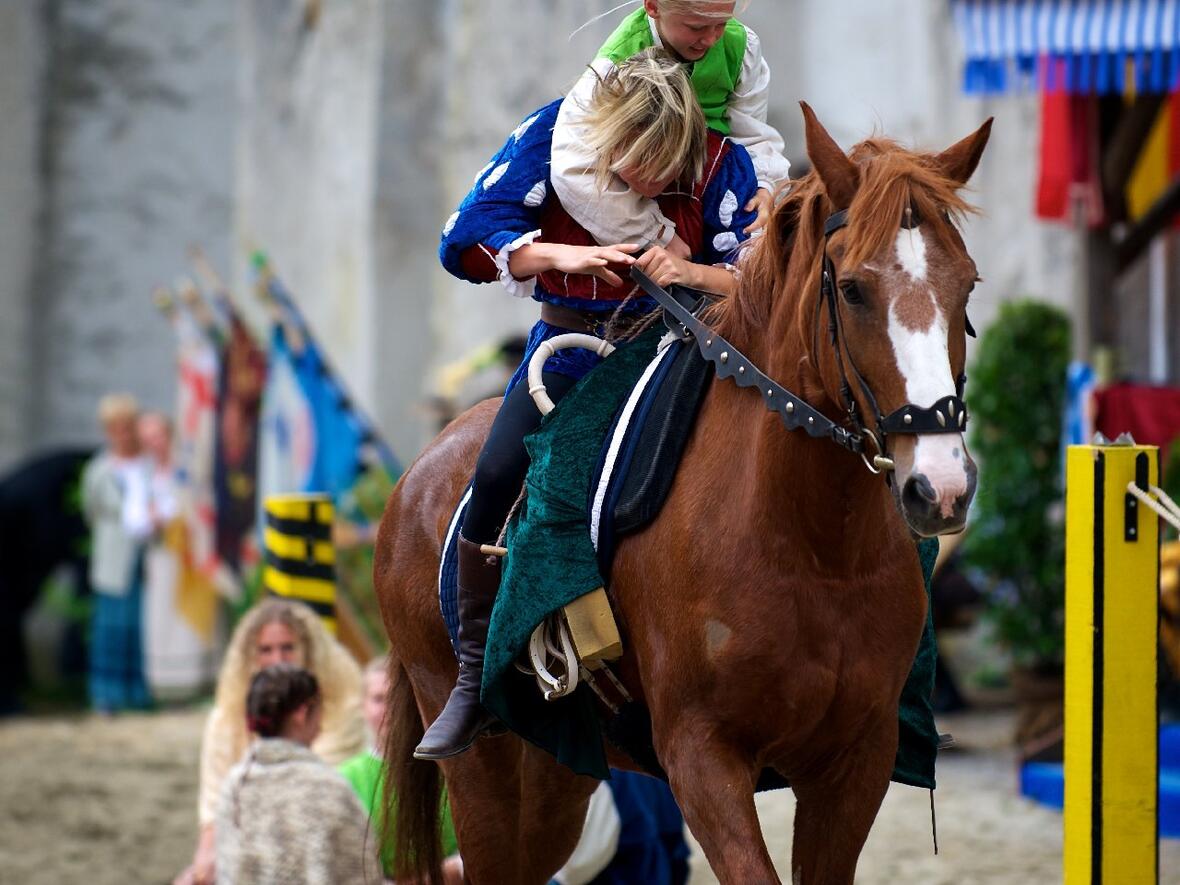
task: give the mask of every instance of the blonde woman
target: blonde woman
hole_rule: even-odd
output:
[[[552,133],[560,102],[554,102],[525,121],[477,179],[474,188],[445,227],[440,256],[448,271],[476,283],[500,279],[512,294],[541,301],[541,319],[532,330],[523,361],[510,385],[477,463],[470,500],[459,537],[459,679],[443,712],[428,730],[414,755],[423,759],[441,759],[463,752],[493,723],[478,701],[488,623],[500,581],[500,559],[480,554],[481,545],[495,543],[529,466],[523,438],[538,427],[541,418],[525,386],[518,384],[533,353],[545,340],[570,331],[602,333],[612,314],[626,322],[653,309],[654,303],[624,280],[629,266],[637,265],[663,285],[678,283],[724,295],[734,286],[733,269],[724,262],[744,238],[755,213],[744,209],[757,190],[757,178],[746,150],[708,129],[684,65],[660,50],[647,50],[615,67],[596,84],[587,107],[587,142],[594,158],[590,171],[602,194],[631,190],[653,200],[674,221],[695,260],[685,260],[656,244],[636,258],[641,243],[597,246],[592,235],[574,220],[553,193],[548,177]],[[600,360],[588,351],[566,350],[546,361],[544,378],[550,398],[558,400]]]
[[[231,638],[218,681],[214,707],[206,722],[201,751],[198,811],[200,836],[192,867],[180,876],[176,882],[203,885],[214,882],[215,835],[214,824],[220,792],[228,772],[242,757],[253,739],[247,725],[246,698],[253,674],[279,662],[303,667],[316,677],[322,697],[322,728],[310,748],[325,762],[333,766],[360,752],[365,746],[364,722],[361,711],[361,674],[357,662],[327,631],[317,615],[303,604],[272,598],[260,602],[240,620]]]

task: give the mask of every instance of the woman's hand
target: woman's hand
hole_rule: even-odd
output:
[[[610,246],[594,246],[588,247],[559,244],[551,244],[557,249],[553,261],[553,269],[567,273],[579,273],[595,276],[612,286],[621,286],[624,282],[618,275],[609,269],[608,264],[633,265],[636,260],[632,255],[639,247],[635,244],[618,244]]]
[[[579,246],[555,243],[535,242],[517,249],[509,257],[509,270],[516,279],[525,279],[550,270],[595,276],[612,286],[622,286],[623,280],[607,266],[614,263],[629,266],[636,262],[632,254],[640,247],[635,244],[619,244],[608,246]]]
[[[689,261],[677,257],[664,247],[652,246],[636,261],[636,266],[662,287],[678,284],[691,287],[699,287],[698,266]]]
[[[764,188],[759,188],[745,207],[745,211],[757,211],[757,218],[743,231],[747,234],[751,234],[765,227],[772,213],[774,201],[772,192]]]

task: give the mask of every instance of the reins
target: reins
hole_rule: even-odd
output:
[[[819,298],[817,304],[815,332],[818,336],[820,310],[827,303],[830,341],[834,349],[848,427],[835,422],[768,376],[737,348],[700,319],[698,314],[710,299],[694,292],[695,307],[689,308],[672,292],[665,290],[635,266],[630,272],[636,283],[664,309],[669,328],[682,339],[692,338],[703,358],[714,365],[719,378],[732,380],[739,387],[757,387],[766,409],[779,415],[788,430],[804,430],[810,437],[827,439],[844,449],[858,455],[873,474],[894,471],[894,461],[886,455],[888,434],[934,434],[963,432],[969,416],[963,399],[967,376],[961,372],[956,381],[956,393],[942,398],[927,408],[908,403],[883,416],[873,392],[855,362],[844,335],[834,266],[826,248],[831,236],[848,225],[848,210],[839,210],[825,221]],[[867,427],[849,379],[849,369],[869,408],[876,430]],[[917,226],[909,209],[901,226],[909,230]],[[966,326],[968,334],[975,335],[968,319]],[[876,452],[870,455],[866,448],[867,441]],[[673,287],[685,295],[693,290]]]

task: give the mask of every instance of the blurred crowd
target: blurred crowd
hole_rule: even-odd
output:
[[[310,608],[275,596],[261,599],[239,617],[222,656],[219,638],[225,608],[212,599],[198,600],[184,582],[184,530],[179,505],[171,422],[161,413],[142,411],[130,395],[112,394],[101,401],[97,412],[106,445],[86,461],[80,479],[80,510],[91,536],[88,577],[93,599],[88,630],[87,688],[91,709],[104,716],[202,696],[217,678],[214,700],[201,740],[197,831],[192,861],[174,880],[181,885],[205,885],[216,882],[389,882],[394,870],[393,835],[381,811],[396,797],[385,797],[383,758],[385,712],[391,686],[384,656],[362,667]],[[666,784],[641,775],[619,772],[594,795],[582,842],[555,881],[567,885],[592,882],[687,882],[689,857],[680,814]],[[446,883],[464,880],[456,833],[444,794],[438,817]]]

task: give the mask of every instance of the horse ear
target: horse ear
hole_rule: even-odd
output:
[[[825,191],[837,210],[846,209],[851,203],[859,183],[859,175],[854,165],[818,120],[814,112],[806,102],[799,102],[804,116],[807,153],[815,170],[823,183]]]
[[[989,117],[975,132],[948,148],[935,158],[935,162],[947,178],[961,186],[966,184],[976,170],[989,139],[994,117]]]

